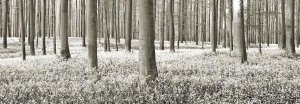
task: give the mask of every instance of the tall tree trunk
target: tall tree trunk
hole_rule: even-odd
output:
[[[56,0],[55,3],[55,33],[53,39],[53,43],[54,49],[53,50],[55,54],[57,53],[56,46],[56,37],[59,36],[60,36],[61,26],[61,17],[60,19],[61,15],[61,0]]]
[[[126,0],[126,11],[125,16],[126,14],[125,19],[125,29],[126,27],[125,32],[125,49],[128,53],[129,52],[131,51],[131,47],[132,31],[132,15],[133,17],[132,12],[132,8],[133,10],[132,5],[132,0]]]
[[[196,45],[199,45],[199,32],[200,34],[199,29],[199,25],[200,27],[199,22],[199,17],[200,19],[199,14],[200,14],[199,11],[199,0],[196,0],[196,4],[195,9],[196,13],[195,20],[196,18],[195,29],[195,39]]]
[[[183,3],[182,5],[183,1],[184,0],[179,0],[178,9],[178,34],[177,39],[178,37],[177,42],[177,46],[178,50],[180,47],[179,44],[180,46],[180,42],[182,35],[182,7]]]
[[[207,12],[206,14],[207,8],[206,10],[207,6],[206,8],[207,0],[202,0],[202,4],[203,2],[202,7],[202,11],[203,15],[202,20],[202,29],[201,40],[202,44],[201,45],[202,49],[204,49],[204,43],[206,39],[206,32],[207,34],[206,29],[207,25],[206,22],[207,24],[206,20],[207,16],[206,17]]]
[[[116,23],[116,0],[112,0],[112,19],[111,23],[112,21],[112,26],[110,27],[112,27],[111,31],[112,29],[112,36],[114,36],[115,40],[115,46],[117,52],[118,50],[118,41],[117,37],[118,39],[116,28],[117,30],[116,26],[117,28]]]
[[[20,17],[19,18],[20,22],[20,26],[19,26],[21,34],[21,38],[22,50],[22,58],[25,62],[26,58],[26,54],[25,43],[25,34],[26,34],[25,30],[25,26],[24,13],[24,9],[23,4],[24,0],[19,0],[21,1],[17,1],[19,5],[20,11],[19,13]]]
[[[97,68],[98,67],[97,58],[97,29],[96,25],[97,19],[97,0],[87,0],[87,28],[88,44],[88,65],[89,69]]]
[[[170,50],[171,52],[175,52],[175,34],[174,19],[174,0],[170,0],[169,11],[169,16],[170,22],[169,20],[170,35]]]
[[[154,34],[155,32],[153,8],[153,1],[151,0],[138,0],[137,3],[138,1],[139,11],[138,9],[139,15],[139,20],[140,24],[139,29],[139,37],[140,43],[139,50],[140,50],[139,54],[140,66],[139,66],[142,82],[143,83],[151,84],[149,83],[153,81],[158,77],[158,74],[156,65],[155,50],[154,44],[155,36]]]
[[[288,2],[286,3],[288,3],[286,23],[286,28],[287,32],[286,30],[287,34],[286,32],[287,37],[285,38],[287,38],[286,43],[286,49],[287,47],[286,52],[290,55],[295,55],[296,51],[295,50],[295,33],[294,35],[295,29],[295,0],[287,0]]]
[[[82,39],[82,46],[85,47],[86,47],[86,30],[85,32],[86,28],[85,22],[86,24],[85,19],[86,21],[85,14],[85,8],[86,8],[85,4],[85,0],[82,0],[81,2],[82,8],[81,12],[82,20],[81,18],[82,25],[81,23],[82,27],[81,25],[82,29],[81,28]]]
[[[281,4],[281,10],[282,14],[281,12],[282,16],[282,32],[279,43],[280,43],[279,46],[281,49],[285,49],[286,47],[286,30],[285,15],[285,0],[280,0],[282,1]]]
[[[183,32],[180,38],[181,38],[181,43],[183,43],[183,41],[186,41],[186,37],[188,36],[188,30],[189,32],[188,27],[188,17],[187,19],[188,14],[187,11],[188,13],[187,1],[182,1],[182,5],[181,3],[182,7],[181,9],[182,13],[182,17],[181,21],[182,25],[181,23],[182,28],[182,32]]]
[[[165,27],[164,29],[165,25],[164,27],[165,15],[165,3],[166,5],[165,0],[162,0],[162,15],[161,19],[162,17],[161,28],[160,39],[159,37],[160,41],[160,45],[159,49],[162,50],[164,50],[164,31]]]
[[[41,15],[42,19],[42,28],[41,26],[42,30],[42,42],[43,48],[42,46],[43,55],[46,55],[46,39],[45,41],[46,33],[46,0],[42,0],[43,5],[42,12],[42,17]]]
[[[241,58],[241,63],[243,63],[247,61],[247,57],[245,41],[244,23],[244,4],[243,0],[235,0],[236,3],[237,1],[240,5],[239,6],[235,6],[234,10],[238,10],[238,11],[234,13],[234,20],[233,20],[235,28],[234,26],[235,33],[234,31],[234,33],[236,37],[236,40],[235,38],[237,45],[238,43],[238,48],[239,54]]]
[[[261,12],[262,6],[261,8],[262,4],[261,2],[263,1],[259,0],[258,7],[258,14],[259,12],[258,19],[258,35],[259,49],[259,53],[262,54],[262,44],[261,46],[262,42],[262,36],[263,32],[262,29],[263,27],[262,22],[261,18],[262,20]]]
[[[8,19],[8,13],[9,15],[8,10],[8,0],[3,0],[2,4],[3,6],[3,10],[2,14],[3,12],[2,23],[3,23],[2,28],[2,30],[3,34],[2,32],[3,40],[3,47],[6,48],[7,48],[7,33],[8,35],[7,31]]]
[[[216,52],[217,44],[217,34],[218,34],[217,30],[218,26],[217,19],[218,15],[217,17],[217,8],[218,0],[210,0],[212,1],[211,5],[213,6],[211,6],[212,12],[211,27],[211,42],[212,52]]]
[[[230,42],[230,51],[233,51],[233,29],[232,31],[233,24],[232,26],[233,18],[233,0],[228,0],[229,4],[229,27],[227,28],[229,28]]]
[[[270,30],[270,25],[269,21],[270,23],[269,18],[269,7],[268,2],[269,4],[268,0],[265,1],[266,5],[266,17],[265,15],[266,21],[266,42],[268,47],[270,43],[270,32],[269,34]]]
[[[32,8],[29,10],[31,11],[30,16],[30,28],[29,26],[30,30],[30,53],[31,55],[35,55],[34,38],[35,40],[35,9],[34,0],[30,0],[29,3],[30,6],[28,7]]]
[[[61,29],[60,33],[61,45],[61,53],[60,51],[62,58],[66,60],[70,58],[71,56],[69,49],[68,38],[68,27],[69,29],[68,24],[68,0],[63,0],[59,1],[61,2]]]

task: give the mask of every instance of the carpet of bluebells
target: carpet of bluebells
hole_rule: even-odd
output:
[[[157,50],[156,55],[159,76],[154,83],[156,85],[151,87],[139,84],[138,57],[138,40],[133,40],[133,52],[129,53],[125,52],[122,44],[117,45],[122,48],[117,53],[113,45],[111,52],[104,52],[100,43],[98,50],[98,61],[99,69],[95,70],[89,70],[86,68],[87,62],[87,52],[86,48],[81,47],[81,39],[77,38],[70,38],[70,49],[72,57],[69,61],[64,61],[57,55],[53,54],[52,50],[52,39],[47,39],[47,55],[43,56],[41,50],[41,45],[36,48],[36,56],[32,56],[28,55],[26,61],[22,61],[21,56],[20,45],[17,38],[12,38],[8,40],[9,44],[8,49],[3,49],[1,43],[0,54],[0,103],[99,103],[154,103],[152,104],[167,103],[171,104],[180,103],[280,103],[300,103],[300,57],[288,57],[283,50],[278,49],[277,45],[263,46],[263,53],[259,54],[257,49],[254,45],[248,49],[248,63],[244,64],[240,64],[240,59],[227,49],[219,47],[216,53],[211,53],[209,43],[206,43],[204,49],[190,42],[181,44],[180,50],[178,50],[174,53],[170,53],[168,49],[163,51]],[[29,54],[29,48],[27,45],[27,54]],[[158,47],[159,42],[156,42],[156,47]],[[299,48],[296,52],[300,52]],[[122,39],[121,43],[125,42]]]

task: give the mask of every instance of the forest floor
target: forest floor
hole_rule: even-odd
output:
[[[156,104],[161,103],[256,103],[300,103],[300,64],[299,57],[291,58],[286,55],[283,50],[278,49],[276,45],[267,46],[263,45],[263,53],[259,55],[257,47],[248,49],[248,63],[242,65],[239,58],[232,55],[229,49],[219,48],[216,54],[210,53],[209,43],[205,44],[205,50],[193,43],[182,43],[180,49],[174,53],[170,53],[168,47],[165,51],[157,50],[156,53],[157,64],[159,75],[154,87],[143,86],[139,84],[138,75],[138,40],[133,40],[133,52],[129,53],[123,51],[123,45],[119,44],[121,51],[116,52],[114,47],[110,52],[103,52],[103,48],[98,48],[98,70],[87,70],[87,52],[86,48],[81,47],[81,39],[77,38],[70,38],[70,43],[71,59],[67,61],[63,61],[58,55],[54,55],[52,51],[53,46],[52,39],[47,39],[47,51],[48,55],[43,56],[41,52],[41,43],[36,50],[36,56],[28,56],[26,61],[21,61],[20,45],[17,38],[12,38],[8,40],[8,49],[2,49],[2,40],[0,40],[0,103],[80,103],[101,103],[105,102],[112,103],[152,103]],[[27,47],[27,55],[29,52],[29,47]],[[157,40],[156,44],[157,48],[159,44]],[[299,47],[296,52],[300,52]],[[167,41],[166,46],[169,46]],[[60,49],[57,49],[58,54]]]

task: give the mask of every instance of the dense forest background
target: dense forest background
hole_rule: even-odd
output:
[[[0,0],[0,39],[0,102],[5,103],[117,103],[240,103],[300,103],[299,71],[300,67],[298,51],[300,43],[300,0],[295,0]]]

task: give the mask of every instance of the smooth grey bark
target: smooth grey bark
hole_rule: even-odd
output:
[[[280,37],[279,46],[281,49],[285,49],[286,47],[286,25],[285,20],[286,22],[285,17],[285,1],[287,0],[281,0],[281,10],[282,14],[281,12],[282,16],[282,28],[281,26],[282,30],[282,33]]]
[[[20,15],[19,19],[20,23],[20,26],[19,26],[21,34],[21,38],[22,52],[22,58],[25,62],[26,58],[26,54],[25,43],[25,33],[26,35],[25,28],[25,24],[24,11],[23,2],[25,1],[21,0],[20,0],[18,4],[19,4],[20,9],[18,10],[20,10],[19,15]]]
[[[161,33],[159,34],[160,38],[159,37],[160,41],[160,45],[159,49],[162,50],[164,50],[164,36],[165,38],[164,34],[165,30],[164,32],[165,26],[164,24],[166,23],[164,23],[165,19],[165,3],[166,5],[165,0],[162,0],[162,14],[161,19],[162,17],[161,28]]]
[[[30,53],[31,55],[35,55],[34,38],[35,40],[35,9],[34,0],[30,0],[29,2],[30,12],[31,10],[30,17],[30,28],[29,26],[30,30],[29,29],[30,33],[30,35],[29,33],[30,37]]]
[[[287,0],[288,2],[286,3],[288,3],[286,16],[287,14],[286,23],[285,21],[286,25],[286,52],[290,55],[294,55],[296,54],[295,45],[295,0]]]
[[[169,20],[170,35],[170,50],[171,52],[175,52],[175,33],[174,18],[174,0],[170,0],[169,11],[169,16],[170,22]]]
[[[258,37],[259,49],[259,53],[262,54],[262,32],[263,34],[262,29],[263,28],[261,17],[262,19],[261,7],[262,9],[261,4],[262,6],[261,1],[262,0],[259,0],[258,5]]]
[[[82,29],[81,27],[82,41],[82,47],[86,47],[86,24],[85,19],[86,21],[86,14],[85,16],[86,9],[85,11],[86,5],[85,7],[86,0],[81,0],[81,5],[82,7],[81,12],[82,20],[81,18],[81,23],[82,27],[81,25]]]
[[[206,15],[207,8],[206,10],[207,6],[206,8],[207,0],[202,0],[202,10],[203,14],[202,21],[202,28],[201,39],[202,45],[201,43],[201,48],[204,49],[204,43],[206,39],[205,40],[206,36],[206,32],[207,34],[206,30],[207,28],[206,27],[207,25],[206,22],[207,24],[206,20],[207,16]]]
[[[139,23],[139,64],[140,62],[139,68],[141,76],[141,82],[144,83],[150,84],[151,82],[155,80],[158,75],[156,64],[155,51],[154,43],[155,37],[155,29],[153,9],[153,1],[151,0],[138,0],[137,3],[138,1]]]
[[[131,47],[132,31],[132,15],[133,17],[132,12],[132,8],[133,10],[132,5],[132,0],[126,0],[126,6],[125,21],[125,49],[128,53],[129,52],[131,51]]]
[[[218,26],[217,17],[217,8],[218,0],[211,0],[211,7],[212,11],[211,9],[212,12],[211,17],[212,15],[211,24],[211,46],[212,52],[216,52],[217,44],[217,37],[218,33],[217,30]]]
[[[69,59],[70,57],[71,59],[71,55],[69,50],[68,37],[68,27],[69,29],[68,24],[68,0],[62,0],[60,1],[61,3],[61,29],[60,33],[61,45],[61,49],[60,53],[62,58],[65,60]]]
[[[268,2],[269,4],[268,0],[265,0],[266,8],[266,14],[265,19],[266,17],[266,40],[267,46],[271,46],[269,45],[270,43],[270,27],[269,14],[269,7]]]
[[[55,32],[56,32],[54,36],[54,41],[53,46],[54,44],[54,50],[53,50],[56,55],[56,37],[59,36],[60,36],[61,30],[61,0],[56,0],[56,3],[55,8],[56,8],[55,12],[56,10],[55,15],[55,23],[56,21],[55,26],[56,24],[55,28]]]
[[[91,69],[96,68],[98,67],[97,58],[97,29],[96,25],[97,21],[97,0],[88,0],[86,1],[87,9],[87,32],[88,50],[88,68]]]
[[[235,2],[239,2],[239,7],[235,9],[238,9],[238,11],[234,13],[234,17],[233,22],[235,27],[234,28],[235,32],[234,33],[236,37],[235,39],[238,47],[238,51],[241,58],[241,63],[243,63],[247,61],[246,45],[245,42],[244,21],[244,4],[243,0],[235,0]]]
[[[42,8],[43,6],[41,14],[42,19],[41,17],[42,21],[41,25],[42,23],[41,31],[42,29],[42,47],[43,45],[42,49],[43,55],[46,55],[46,39],[45,41],[46,33],[46,0],[42,0],[42,6],[43,4]]]
[[[3,9],[2,15],[3,13],[2,17],[3,15],[2,20],[2,29],[3,43],[3,47],[6,48],[7,48],[7,33],[8,35],[7,31],[8,19],[8,0],[4,0],[2,1]]]

